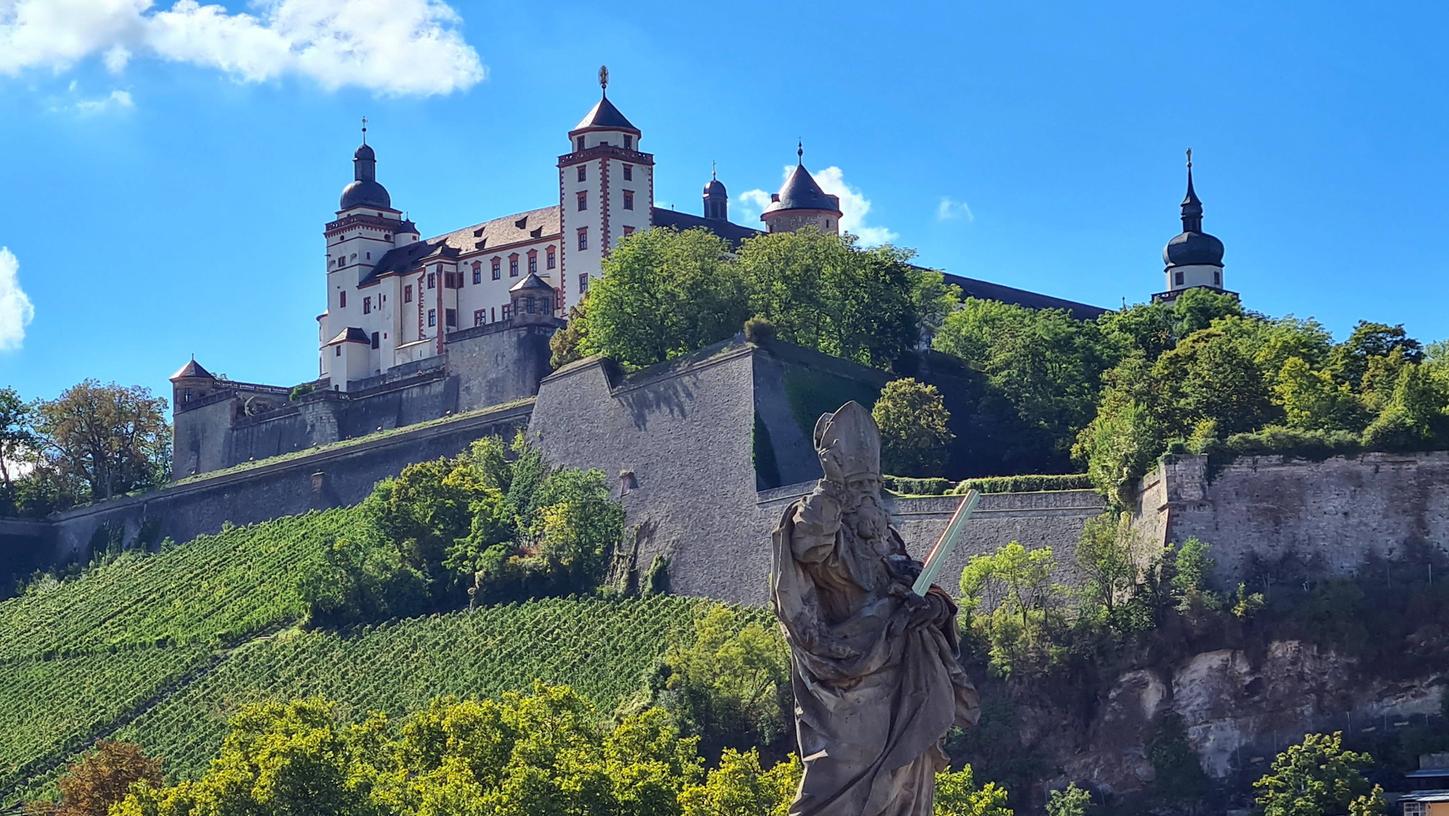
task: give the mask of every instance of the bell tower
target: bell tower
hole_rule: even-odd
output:
[[[600,100],[568,134],[571,151],[558,157],[562,254],[560,285],[565,311],[579,302],[590,280],[600,275],[603,260],[622,237],[652,227],[654,156],[640,150],[641,133],[607,97],[608,67],[599,68]]]

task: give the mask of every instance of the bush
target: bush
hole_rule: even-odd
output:
[[[314,391],[315,387],[313,383],[304,383],[293,387],[290,391],[288,397],[290,401],[295,402]]]
[[[752,317],[744,323],[744,336],[748,341],[757,345],[767,345],[776,339],[777,331],[773,323],[762,317]]]
[[[1091,489],[1093,485],[1088,475],[1084,474],[1035,474],[970,478],[959,482],[950,492],[954,494],[964,494],[970,490],[975,489],[982,493],[1005,493]]]
[[[951,492],[956,483],[948,479],[936,477],[926,477],[922,478],[886,475],[882,480],[883,488],[901,495],[945,495]]]

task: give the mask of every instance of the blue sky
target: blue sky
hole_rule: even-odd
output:
[[[657,156],[656,198],[695,213],[712,160],[731,191],[734,220],[750,223],[751,190],[775,190],[801,136],[809,166],[845,186],[857,230],[919,250],[920,261],[946,270],[1106,306],[1143,300],[1162,287],[1161,247],[1179,228],[1184,148],[1192,146],[1207,228],[1226,242],[1226,282],[1252,309],[1317,317],[1341,337],[1358,318],[1402,323],[1425,341],[1448,337],[1449,153],[1443,92],[1449,61],[1440,41],[1449,10],[1437,4],[941,3],[889,9],[886,4],[520,3],[425,0],[284,0],[211,6],[190,0],[0,0],[0,262],[0,382],[44,398],[85,377],[145,385],[169,395],[166,378],[193,353],[211,370],[244,380],[288,384],[316,376],[315,315],[323,308],[323,225],[333,214],[366,113],[383,183],[427,235],[556,201],[555,157],[567,150],[566,131],[595,101],[597,65],[610,65],[610,96],[645,133],[641,146]]]

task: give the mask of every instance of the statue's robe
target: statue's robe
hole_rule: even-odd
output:
[[[933,808],[934,774],[948,763],[941,742],[953,724],[974,724],[979,714],[978,695],[960,666],[954,602],[938,587],[931,587],[932,603],[945,612],[943,619],[912,627],[900,581],[892,577],[882,557],[906,551],[894,528],[875,544],[857,542],[851,529],[841,527],[838,505],[828,500],[808,507],[803,500],[792,505],[773,534],[772,602],[790,646],[797,735],[805,773],[790,816],[930,816]]]

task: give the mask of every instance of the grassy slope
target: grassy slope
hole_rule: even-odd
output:
[[[232,529],[149,555],[128,555],[67,581],[50,583],[0,603],[0,805],[48,793],[60,768],[100,737],[130,738],[166,760],[168,773],[184,777],[202,770],[219,745],[227,717],[240,705],[258,700],[320,695],[335,699],[359,716],[373,709],[402,714],[439,695],[486,696],[529,688],[535,680],[572,685],[607,710],[639,688],[660,654],[690,626],[695,612],[711,602],[667,597],[616,600],[554,599],[397,621],[348,632],[303,631],[295,626],[304,609],[293,585],[299,570],[318,557],[326,540],[360,523],[354,510],[333,510]]]

